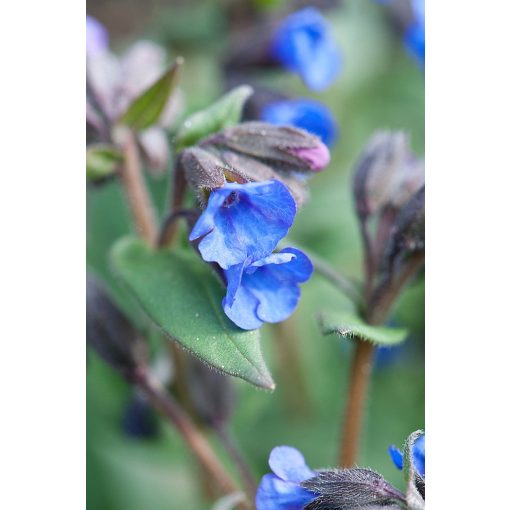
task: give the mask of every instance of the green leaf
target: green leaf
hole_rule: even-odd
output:
[[[345,338],[355,338],[361,340],[368,341],[380,345],[395,345],[404,341],[408,333],[406,329],[400,328],[391,328],[383,326],[374,326],[366,323],[358,316],[355,313],[346,311],[334,312],[327,311],[321,313],[319,319],[323,335],[336,334]]]
[[[92,144],[87,147],[86,156],[86,171],[87,179],[93,181],[102,179],[115,173],[119,165],[123,160],[123,156],[121,152],[117,150],[114,146],[106,144]]]
[[[135,99],[131,103],[118,121],[136,131],[140,131],[145,129],[157,122],[163,111],[177,83],[179,70],[184,61],[182,57],[178,57],[173,66],[166,71],[157,81],[143,92]]]
[[[245,85],[241,85],[223,96],[217,101],[207,108],[191,115],[184,121],[177,134],[176,139],[177,148],[180,149],[193,145],[201,139],[208,135],[212,134],[225,128],[239,123],[245,101],[252,95],[253,91],[252,87]]]
[[[132,238],[125,238],[116,243],[112,252],[112,258],[114,269],[137,299],[147,314],[163,331],[204,362],[217,370],[243,379],[257,386],[272,390],[275,386],[261,353],[259,331],[245,331],[238,328],[224,314],[221,303],[225,290],[212,269],[192,252],[163,250],[155,251],[140,240]]]

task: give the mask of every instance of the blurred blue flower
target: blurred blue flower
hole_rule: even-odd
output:
[[[231,267],[224,272],[227,280],[227,293],[223,301],[223,307],[226,314],[233,322],[241,328],[249,330],[259,328],[265,322],[275,323],[286,319],[292,314],[297,305],[300,295],[299,283],[303,283],[309,279],[313,271],[313,265],[306,255],[299,250],[292,248],[286,248],[279,252],[255,261],[247,259],[242,263]]]
[[[404,36],[404,42],[407,49],[414,58],[419,62],[422,68],[425,64],[425,0],[413,0],[411,2],[414,15],[414,22],[408,27]]]
[[[158,425],[154,411],[152,407],[146,399],[140,394],[134,393],[124,410],[122,421],[122,429],[126,435],[135,439],[148,439],[156,437],[158,433]]]
[[[222,187],[211,192],[207,206],[196,223],[189,237],[190,242],[201,238],[198,248],[204,260],[218,263],[224,270],[236,265],[248,265],[271,254],[280,240],[286,235],[293,222],[296,212],[296,203],[285,185],[276,180],[260,182],[252,182],[244,184],[227,183]]]
[[[283,20],[277,29],[272,44],[271,51],[274,58],[288,71],[297,73],[309,88],[316,91],[321,91],[331,85],[341,70],[341,56],[332,34],[330,25],[317,9],[308,7],[291,14]]]
[[[331,147],[337,136],[337,126],[334,117],[325,105],[317,101],[309,99],[294,99],[292,100],[283,100],[270,103],[264,106],[261,113],[261,120],[277,125],[292,125],[303,129],[320,137],[323,143]]]
[[[414,466],[420,475],[425,479],[425,434],[422,434],[415,442],[412,450]],[[399,470],[403,470],[403,454],[398,448],[393,445],[391,445],[388,450],[391,458],[395,465]]]
[[[86,49],[87,55],[94,55],[108,50],[109,38],[107,29],[96,19],[94,17],[87,15],[86,18]]]
[[[262,477],[256,496],[256,506],[257,510],[300,510],[316,498],[318,495],[299,486],[300,483],[313,477],[317,474],[307,466],[304,457],[297,449],[287,446],[280,446],[273,449],[269,458],[269,465],[274,474],[268,474]]]

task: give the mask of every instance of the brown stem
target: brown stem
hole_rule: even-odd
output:
[[[363,422],[363,415],[373,363],[375,345],[367,341],[357,340],[351,371],[348,398],[345,411],[344,424],[340,455],[340,465],[344,467],[352,467],[356,462]],[[383,324],[403,287],[421,266],[424,260],[424,253],[419,253],[411,257],[396,277],[391,279],[388,284],[384,284],[377,289],[369,303],[368,309],[365,319],[370,324]]]
[[[140,389],[149,400],[177,429],[188,446],[212,479],[214,479],[218,486],[224,494],[230,494],[239,490],[237,486],[218,459],[215,453],[207,441],[183,410],[179,406],[175,400],[153,379],[144,371],[139,371],[135,377],[135,381]],[[243,510],[252,510],[252,506],[246,500],[238,504],[238,507]]]
[[[356,341],[354,358],[352,364],[348,398],[345,410],[345,418],[340,459],[340,465],[343,467],[352,467],[356,461],[362,426],[364,408],[372,366],[375,347],[372,343],[364,341]]]
[[[124,162],[121,173],[121,178],[130,207],[137,231],[150,245],[154,246],[157,236],[156,221],[154,212],[150,197],[144,182],[136,140],[132,132],[128,131],[125,134],[123,151],[124,153]]]
[[[255,500],[257,486],[250,469],[232,439],[226,427],[220,425],[214,428],[225,450],[236,466],[238,470],[246,491],[251,502]]]

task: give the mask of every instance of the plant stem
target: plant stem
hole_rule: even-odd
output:
[[[340,466],[345,467],[352,467],[356,462],[363,423],[364,408],[367,397],[375,350],[375,345],[367,341],[357,340],[351,371],[347,404],[345,409],[344,426],[340,454]],[[405,285],[421,266],[424,260],[424,252],[412,256],[396,277],[378,287],[374,293],[368,304],[368,309],[365,318],[368,323],[375,325],[384,323],[399,294]]]
[[[314,254],[307,253],[307,254],[312,262],[317,273],[319,273],[341,290],[348,298],[356,304],[359,304],[361,300],[361,295],[353,283],[346,277],[334,269],[328,262]]]
[[[158,382],[151,378],[146,371],[139,371],[135,377],[135,381],[140,389],[154,406],[175,426],[188,446],[200,462],[202,466],[225,494],[229,494],[239,491],[237,486],[218,459],[215,453],[207,441],[195,426],[191,420],[172,397],[160,386]],[[243,510],[251,510],[252,506],[245,500],[237,506]]]
[[[375,345],[369,342],[357,340],[356,343],[354,357],[352,364],[348,398],[345,410],[345,417],[340,458],[340,465],[343,467],[352,467],[356,462],[362,427],[364,409],[373,361],[373,357]]]
[[[224,426],[220,425],[214,428],[225,450],[236,466],[239,472],[239,474],[242,480],[247,494],[250,501],[254,501],[257,489],[257,485],[254,479],[251,471],[230,435],[228,429]]]
[[[156,220],[150,196],[145,185],[141,167],[139,154],[134,135],[131,131],[126,131],[123,145],[124,159],[124,163],[121,173],[121,178],[130,207],[137,231],[152,247],[155,244],[157,235]]]

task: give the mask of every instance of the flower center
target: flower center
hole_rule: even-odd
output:
[[[232,191],[223,202],[222,207],[226,207],[227,208],[239,202],[239,193],[236,191]]]

